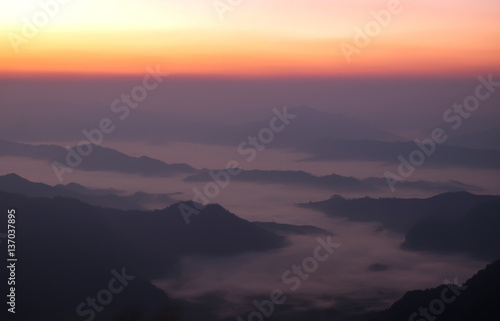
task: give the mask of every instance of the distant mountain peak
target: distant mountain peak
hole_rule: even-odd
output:
[[[0,177],[0,181],[4,183],[5,184],[21,184],[32,183],[30,181],[15,173],[9,173]]]

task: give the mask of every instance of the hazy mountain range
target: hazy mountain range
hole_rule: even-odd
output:
[[[287,185],[311,187],[328,190],[335,192],[350,192],[354,191],[361,192],[371,192],[383,190],[388,190],[388,185],[385,178],[370,178],[360,179],[333,174],[322,176],[318,176],[302,171],[255,170],[242,170],[239,174],[231,177],[232,181],[248,182],[264,184],[280,184]],[[470,185],[455,181],[441,182],[432,182],[420,180],[421,181],[406,181],[398,183],[398,189],[428,191],[437,192],[460,191],[482,191],[480,187]],[[214,180],[209,171],[203,169],[200,173],[187,177],[184,181],[191,182],[209,182]],[[216,173],[220,171],[212,171]]]
[[[210,171],[206,169],[198,170],[187,164],[168,164],[160,160],[145,156],[137,157],[130,156],[113,149],[92,145],[93,152],[89,156],[83,157],[78,169],[92,171],[106,171],[140,175],[149,177],[153,176],[162,177],[168,177],[174,175],[189,175],[184,180],[188,182],[206,182],[214,180],[209,176]],[[338,193],[347,191],[366,192],[390,189],[385,178],[373,178],[360,179],[333,174],[322,176],[316,176],[303,171],[246,170],[231,178],[232,180],[267,184],[271,183],[280,184],[287,184],[325,189]],[[68,152],[65,148],[55,145],[37,145],[9,142],[0,140],[0,156],[24,157],[51,162],[55,161],[65,167]],[[464,190],[471,191],[482,191],[480,187],[455,181],[441,182],[420,181],[406,181],[398,183],[398,189],[437,192],[460,191]]]
[[[35,183],[25,179],[18,175],[14,174],[0,176],[0,190],[12,193],[18,193],[33,197],[47,197],[52,198],[58,196],[77,199],[92,205],[127,210],[132,210],[134,209],[143,210],[151,208],[162,208],[174,202],[173,195],[177,195],[177,193],[171,194],[153,194],[141,192],[137,192],[131,195],[123,195],[122,191],[111,189],[90,189],[79,184],[71,183],[64,185],[60,184],[53,186],[41,183]]]
[[[455,284],[455,280],[448,280],[451,284],[446,285],[444,284],[434,288],[422,290],[411,291],[407,293],[387,310],[357,319],[355,320],[376,321],[391,321],[429,319],[443,321],[461,321],[480,320],[491,321],[498,320],[498,313],[496,307],[500,299],[500,259],[489,265],[485,269],[481,270],[471,278],[462,284]]]
[[[399,164],[398,155],[408,158],[410,153],[418,148],[413,139],[404,138],[373,127],[355,119],[338,113],[334,114],[316,110],[307,106],[286,108],[288,113],[295,116],[282,132],[277,133],[268,148],[281,148],[308,153],[311,160],[343,160],[372,161]],[[158,114],[138,113],[131,122],[130,128],[148,128],[139,134],[135,131],[129,135],[123,133],[118,139],[131,139],[162,144],[173,141],[207,144],[237,146],[242,142],[247,140],[250,134],[256,135],[261,129],[269,127],[269,119],[249,122],[245,124],[233,125],[214,124],[201,120],[182,117],[169,117]],[[432,155],[425,160],[426,166],[454,166],[472,168],[485,168],[498,169],[500,165],[500,151],[497,144],[500,139],[498,129],[487,129],[473,134],[455,135],[451,132],[447,133],[451,137],[443,144],[439,144]],[[127,161],[117,168],[112,165],[115,159],[126,157],[107,148],[96,148],[97,152],[86,158],[82,165],[83,170],[103,170],[136,172],[145,175],[169,175],[176,172],[194,172],[187,164],[166,164],[144,156],[139,159],[127,156]],[[21,150],[19,145],[0,140],[1,156],[24,156],[63,163],[66,153],[65,149],[58,147],[33,147]],[[85,139],[83,135],[73,139]],[[147,165],[147,170],[141,165]],[[275,116],[272,112],[269,117]]]
[[[500,299],[500,259],[487,266],[465,282],[454,278],[450,279],[447,284],[443,284],[433,288],[409,291],[387,309],[383,311],[364,312],[360,311],[354,314],[347,314],[334,308],[320,309],[303,309],[299,311],[293,311],[289,306],[281,306],[279,311],[272,316],[272,320],[285,321],[319,320],[354,321],[396,321],[409,320],[462,321],[479,320],[494,321],[498,320],[497,304]],[[234,320],[234,318],[227,318],[222,321]]]
[[[98,145],[91,145],[92,152],[88,156],[80,157],[81,161],[76,168],[83,170],[104,171],[139,174],[145,176],[171,176],[178,173],[193,173],[197,171],[187,164],[168,164],[159,160],[145,156],[135,157],[130,156],[110,148],[102,147]],[[56,145],[35,145],[23,143],[19,143],[0,140],[0,156],[28,157],[28,158],[46,161],[50,163],[57,162],[62,166],[70,167],[67,161],[69,153],[67,149]],[[72,146],[73,153],[76,153],[76,147]],[[69,158],[70,160],[75,158]]]
[[[466,215],[461,215],[454,219],[446,219],[441,216],[433,216],[426,219],[413,226],[406,235],[406,239],[403,244],[403,248],[411,250],[426,251],[438,253],[465,253],[481,259],[491,260],[500,257],[500,233],[498,232],[500,227],[500,200],[498,197],[495,201],[487,202],[481,204],[467,211]]]
[[[388,228],[400,232],[406,232],[417,223],[425,218],[432,217],[450,219],[463,217],[467,212],[480,204],[500,200],[500,196],[492,195],[476,195],[465,192],[451,192],[438,195],[428,198],[373,198],[369,197],[361,198],[349,199],[336,195],[325,201],[297,204],[301,207],[319,210],[329,215],[348,218],[348,220],[366,222],[381,222],[384,228]]]
[[[316,209],[332,216],[343,217],[353,221],[368,222],[380,222],[382,227],[406,234],[406,240],[402,245],[403,249],[425,251],[441,253],[461,253],[484,259],[495,259],[500,257],[500,238],[497,232],[500,228],[500,196],[494,195],[476,195],[465,192],[458,192],[454,193],[447,193],[424,199],[372,198],[347,199],[340,196],[335,196],[325,201],[299,204],[300,207]]]
[[[123,296],[119,296],[96,320],[151,320],[187,320],[192,319],[219,320],[208,296],[203,304],[168,298],[166,294],[151,285],[150,279],[182,275],[179,265],[179,258],[188,255],[215,257],[231,256],[239,253],[265,251],[287,246],[286,235],[322,235],[330,233],[314,226],[299,226],[269,222],[249,222],[238,217],[216,204],[206,206],[186,225],[179,208],[181,204],[196,208],[193,202],[177,203],[164,209],[152,211],[122,210],[92,206],[73,198],[82,197],[77,194],[61,197],[56,195],[59,190],[65,192],[79,190],[94,196],[106,196],[106,190],[93,190],[77,185],[52,187],[27,181],[14,174],[1,177],[0,182],[18,184],[26,188],[26,193],[46,193],[45,197],[33,197],[0,191],[0,203],[15,204],[18,225],[22,230],[15,242],[23,251],[23,266],[18,270],[19,284],[19,301],[29,305],[31,309],[20,309],[20,317],[31,320],[42,310],[50,320],[78,320],[75,311],[76,307],[89,296],[95,295],[109,279],[110,271],[124,268],[127,274],[136,277]],[[461,252],[482,257],[500,257],[500,249],[498,240],[500,197],[459,192],[442,194],[426,199],[367,198],[347,199],[337,196],[322,202],[303,204],[299,206],[318,209],[330,215],[346,217],[352,220],[381,222],[383,226],[407,234],[404,249],[446,252]],[[278,320],[293,320],[332,318],[339,320],[396,320],[405,313],[412,313],[443,288],[433,290],[410,292],[386,311],[354,316],[333,308],[296,311],[293,306],[284,306],[272,317]],[[449,313],[471,313],[481,306],[486,317],[493,306],[487,301],[467,308],[469,302],[476,302],[475,290],[487,285],[496,296],[500,288],[495,274],[483,278],[476,276],[467,283],[470,293],[460,298],[461,305],[450,305]],[[374,273],[383,273],[390,268],[379,264],[372,264],[369,269]],[[479,274],[490,273],[496,264]],[[64,292],[63,300],[52,299]]]
[[[284,238],[236,216],[218,205],[210,205],[201,210],[198,216],[187,226],[179,210],[179,203],[162,210],[150,211],[125,211],[96,207],[68,198],[33,198],[18,194],[0,192],[0,204],[15,204],[16,222],[19,232],[16,238],[16,245],[22,255],[22,263],[17,271],[18,299],[26,308],[18,308],[18,317],[24,320],[37,319],[43,310],[45,320],[78,320],[75,310],[80,302],[97,293],[110,280],[112,268],[120,271],[125,267],[127,275],[136,276],[138,281],[124,291],[127,295],[121,296],[96,320],[108,320],[130,309],[148,313],[150,317],[169,307],[167,296],[147,282],[153,278],[178,273],[178,258],[184,255],[226,256],[249,251],[262,251],[284,247]],[[1,233],[6,233],[6,225],[2,225]],[[185,203],[191,207],[195,204]],[[139,318],[133,320],[147,320]]]
[[[415,150],[423,152],[415,142],[387,142],[370,139],[362,140],[344,140],[333,138],[325,138],[320,140],[314,141],[298,146],[298,150],[311,154],[310,160],[346,160],[369,161],[381,162],[395,164],[399,164],[400,160],[398,159],[400,155],[409,162],[409,155]],[[435,151],[424,159],[425,166],[432,166],[436,167],[449,166],[483,169],[500,169],[500,150],[496,149],[486,149],[457,146],[446,144],[436,144]]]

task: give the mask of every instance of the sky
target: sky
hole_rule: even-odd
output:
[[[170,73],[179,75],[244,76],[305,75],[310,76],[376,74],[476,74],[480,71],[500,71],[500,3],[495,0],[461,1],[402,0],[395,5],[393,0],[357,0],[355,6],[348,0],[244,0],[240,1],[188,0],[66,0],[64,4],[51,0],[14,2],[2,0],[0,6],[0,72],[6,74],[45,73],[96,74],[143,74],[145,66],[161,64]],[[373,13],[386,11],[384,27],[379,24],[365,39],[367,45],[356,45],[355,37],[361,29],[366,33],[375,21]],[[44,13],[44,5],[51,14]]]
[[[305,171],[317,175],[335,174],[357,178],[382,177],[386,171],[396,172],[397,164],[378,161],[311,159],[306,150],[284,150],[271,146],[251,164],[244,163],[237,146],[212,137],[243,133],[257,135],[253,125],[268,122],[276,108],[304,106],[388,132],[407,142],[429,138],[434,129],[444,126],[443,113],[475,93],[480,76],[500,81],[500,0],[357,0],[0,0],[0,140],[69,146],[86,139],[82,131],[98,128],[102,119],[111,119],[117,130],[103,137],[103,145],[135,157],[147,156],[169,163],[185,163],[198,168],[221,169],[234,158],[246,169]],[[214,200],[244,219],[321,226],[342,240],[342,258],[329,261],[291,303],[307,298],[322,303],[318,296],[327,293],[363,300],[382,298],[386,306],[406,291],[439,285],[444,278],[465,280],[486,263],[468,258],[409,252],[399,249],[404,236],[380,231],[375,223],[356,223],[330,218],[318,212],[301,210],[292,204],[329,199],[333,190],[269,184],[234,182]],[[253,253],[222,259],[187,257],[182,258],[183,279],[159,280],[157,284],[175,298],[187,298],[227,290],[235,300],[227,305],[250,304],[248,295],[260,295],[270,287],[280,287],[280,276],[285,268],[310,254],[312,242],[295,236],[288,248],[264,254]],[[175,193],[179,201],[193,198],[193,189],[204,185],[183,181],[184,177],[149,177],[105,171],[75,170],[64,183],[75,182],[91,188],[116,188],[132,194],[140,190],[151,193]],[[431,163],[420,166],[409,181],[456,181],[485,188],[483,193],[499,193],[498,170],[452,167],[434,167]],[[476,134],[474,142],[482,138],[485,130],[500,131],[500,87],[455,131],[446,132],[453,138]],[[0,156],[0,175],[15,172],[28,179],[53,185],[60,183],[49,162],[32,159]],[[142,84],[147,67],[158,67],[169,76],[123,119],[112,108],[113,103]],[[388,187],[369,196],[433,197],[434,190],[391,193]],[[388,264],[392,270],[375,276],[366,269],[372,263]],[[305,130],[315,132],[316,124],[305,113]],[[365,197],[367,191],[353,191],[345,197]]]

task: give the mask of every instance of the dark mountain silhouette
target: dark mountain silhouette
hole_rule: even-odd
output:
[[[192,142],[206,144],[221,144],[233,146],[237,146],[243,141],[247,140],[249,135],[256,134],[263,128],[269,128],[270,119],[275,116],[272,110],[267,112],[265,116],[258,120],[246,123],[235,125],[216,123],[211,123],[205,119],[188,116],[174,115],[166,116],[162,114],[142,111],[137,113],[131,121],[133,125],[131,128],[145,128],[149,130],[139,134],[141,139],[161,144],[172,141]],[[317,110],[307,106],[287,107],[288,114],[298,115],[274,139],[270,147],[293,148],[299,143],[304,143],[325,138],[350,139],[373,139],[383,141],[401,140],[397,136],[382,130],[377,129],[353,118],[339,113],[334,114]],[[138,139],[137,131],[120,134],[123,139]],[[277,107],[278,111],[283,113],[283,107]],[[277,121],[276,126],[281,127],[281,122]]]
[[[405,249],[443,253],[454,253],[458,252],[468,254],[478,258],[491,260],[500,257],[500,200],[484,203],[472,209],[463,217],[453,220],[441,218],[431,217],[419,223],[415,226],[407,233],[405,242],[402,245]]]
[[[409,291],[389,308],[383,311],[364,311],[358,302],[343,298],[335,298],[337,308],[319,309],[311,306],[304,301],[299,311],[293,304],[285,304],[276,309],[271,319],[281,321],[322,320],[349,321],[420,321],[426,320],[443,321],[473,321],[477,320],[494,321],[498,320],[498,303],[500,299],[500,260],[497,260],[476,274],[463,284],[459,284],[458,280],[454,279],[445,284],[430,289]],[[441,309],[441,304],[436,301],[442,302],[444,307],[441,313],[432,314],[437,309]],[[421,309],[427,309],[428,317],[419,314]],[[450,303],[443,303],[443,290],[445,299]],[[223,321],[235,320],[233,318],[228,318]]]
[[[344,217],[354,221],[371,222],[381,222],[384,227],[403,233],[407,232],[418,223],[429,217],[447,219],[457,219],[463,217],[473,208],[480,204],[496,200],[500,200],[500,196],[480,195],[476,195],[465,192],[454,192],[441,194],[433,197],[422,199],[411,198],[407,199],[393,198],[380,198],[376,199],[368,197],[355,199],[347,199],[337,195],[325,201],[299,204],[300,207],[310,208],[319,210],[329,215]]]
[[[204,117],[198,117],[187,114],[178,114],[141,110],[135,110],[133,118],[127,119],[128,126],[112,134],[123,141],[138,140],[156,143],[165,143],[173,141],[190,142],[206,144],[221,144],[236,146],[251,134],[256,133],[263,128],[269,128],[269,121],[274,115],[270,109],[258,120],[234,125],[227,122],[216,121],[212,122]],[[376,129],[369,125],[353,118],[339,113],[334,114],[317,110],[306,106],[288,107],[288,112],[297,116],[287,128],[277,136],[273,146],[283,146],[292,147],[296,145],[298,139],[302,141],[309,141],[327,137],[347,139],[360,139],[393,140],[398,138],[385,131]],[[39,128],[37,135],[20,131],[13,135],[12,130],[0,132],[1,136],[10,141],[19,137],[24,141],[56,141],[64,138],[73,141],[84,139],[82,133],[56,125],[51,128]],[[83,128],[86,126],[78,121],[71,128]],[[278,111],[282,112],[283,106],[277,106]],[[143,129],[138,132],[137,128]]]
[[[236,181],[257,183],[264,184],[280,184],[311,187],[315,188],[332,190],[332,192],[348,192],[352,191],[361,192],[371,192],[379,190],[388,191],[389,187],[385,178],[372,178],[360,179],[333,174],[322,176],[316,176],[303,171],[256,170],[243,170],[237,175],[231,176],[231,180]],[[439,192],[443,192],[462,191],[466,190],[471,191],[481,191],[482,189],[478,187],[454,181],[442,182],[414,181],[399,182],[396,188],[406,190],[419,190]],[[183,180],[190,182],[208,182],[214,180],[210,175],[210,171],[204,170],[197,174],[190,176]],[[220,171],[213,171],[216,173]]]
[[[447,141],[448,144],[453,145],[475,148],[496,149],[500,149],[500,128],[494,128],[468,134],[452,137]]]
[[[103,147],[96,145],[92,145],[92,152],[87,156],[81,157],[81,162],[76,168],[83,170],[106,171],[136,174],[147,176],[170,176],[179,173],[195,173],[197,170],[186,164],[168,164],[162,161],[145,156],[137,157],[130,156],[110,148]],[[24,157],[52,162],[57,162],[63,166],[67,166],[66,158],[69,152],[64,148],[56,145],[34,145],[0,140],[0,156],[11,156]]]
[[[182,217],[177,204],[163,210],[149,211],[125,211],[95,207],[73,199],[58,197],[52,198],[33,198],[18,194],[0,192],[0,203],[6,208],[14,207],[16,211],[16,245],[19,261],[16,273],[17,308],[16,316],[21,320],[38,320],[42,314],[44,320],[83,320],[76,313],[76,307],[88,297],[95,297],[100,290],[107,287],[114,269],[136,277],[112,302],[102,313],[98,313],[96,320],[112,320],[126,309],[134,309],[143,316],[132,320],[151,320],[153,316],[165,309],[167,315],[174,313],[176,308],[164,293],[154,288],[148,280],[159,277],[178,274],[178,258],[184,255],[226,256],[249,251],[259,251],[283,247],[284,239],[234,215],[218,205],[207,205],[188,226]],[[0,233],[6,233],[7,225],[2,223]],[[7,280],[7,270],[3,268],[2,277]],[[2,251],[2,261],[6,262],[6,251]],[[185,203],[191,207],[195,204]]]
[[[462,285],[442,285],[431,289],[411,291],[407,293],[387,310],[359,319],[367,321],[390,321],[413,320],[460,321],[471,321],[475,320],[494,321],[498,320],[498,302],[500,302],[500,260],[497,260],[479,272]],[[430,316],[427,318],[419,313],[419,308],[427,309]],[[443,294],[446,301],[454,301],[449,303],[443,303]],[[432,313],[437,311],[435,310],[442,313]],[[433,307],[430,306],[434,302]],[[414,314],[416,315],[411,319]]]
[[[346,177],[334,174],[326,176],[315,176],[309,173],[302,171],[289,171],[267,170],[243,170],[237,175],[230,178],[235,181],[250,182],[266,184],[274,183],[277,184],[284,184],[303,185],[311,187],[332,188],[336,188],[344,190],[357,190],[366,191],[375,189],[371,186],[363,183],[359,180],[353,177]],[[184,181],[193,182],[207,182],[213,180],[208,171],[202,171],[204,172],[187,177]]]
[[[332,233],[317,227],[313,226],[306,225],[296,226],[298,225],[283,224],[272,222],[251,222],[254,224],[264,229],[279,235],[287,235],[291,234],[304,235],[332,235]]]
[[[123,191],[121,190],[116,189],[112,188],[88,188],[82,185],[72,182],[74,183],[63,184],[59,184],[54,187],[59,187],[63,188],[67,190],[73,191],[80,194],[91,195],[101,195],[99,196],[113,194],[117,195],[119,194],[123,194]]]
[[[414,142],[389,142],[379,141],[373,138],[362,140],[345,140],[339,139],[323,138],[323,139],[311,141],[298,145],[298,150],[311,154],[310,160],[341,160],[374,161],[399,165],[400,161],[398,158],[401,154],[407,161],[411,152],[415,150],[420,150]],[[446,145],[441,144],[437,146],[435,151],[431,156],[426,156],[425,163],[426,166],[453,166],[470,168],[491,169],[496,169],[500,168],[500,150],[496,149],[484,149],[458,146]]]
[[[174,201],[169,194],[152,194],[141,192],[137,192],[131,195],[115,195],[121,192],[111,189],[90,189],[76,183],[72,183],[65,185],[60,184],[55,186],[52,186],[41,183],[35,183],[25,179],[16,174],[9,174],[0,177],[0,191],[18,193],[34,197],[48,197],[52,198],[58,196],[73,198],[77,199],[89,204],[94,205],[125,210],[130,210],[135,209],[144,210],[152,207],[161,208],[173,203]]]
[[[382,130],[377,129],[348,116],[319,111],[307,106],[288,107],[288,113],[296,116],[274,139],[268,148],[287,148],[311,154],[312,159],[373,161],[399,164],[398,155],[406,157],[414,150],[418,148],[415,143]],[[236,146],[248,139],[248,135],[257,133],[263,128],[269,128],[269,118],[238,126],[216,125],[190,119],[166,119],[160,115],[145,115],[136,126],[145,126],[155,133],[154,140],[158,143],[164,143],[170,141],[183,141],[207,144],[222,144]],[[477,168],[500,168],[500,151],[496,148],[498,139],[497,131],[493,130],[481,134],[477,134],[478,138],[464,139],[475,143],[464,143],[459,139],[451,138],[447,144],[439,145],[435,153],[426,159],[426,165],[440,166],[444,165]],[[490,143],[484,144],[474,144],[482,139]]]
[[[295,147],[305,145],[315,141],[325,139],[357,140],[370,139],[382,141],[393,141],[400,140],[399,137],[383,130],[376,129],[365,123],[339,113],[334,114],[317,110],[308,106],[298,106],[287,108],[288,113],[296,116],[286,127],[276,138],[276,142],[273,141],[273,145],[277,147]],[[243,127],[242,135],[241,139],[246,139],[249,133],[257,133],[260,129],[269,127],[269,119],[261,121],[257,121]],[[282,107],[277,109],[282,111]]]

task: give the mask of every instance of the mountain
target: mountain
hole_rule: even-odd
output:
[[[47,185],[42,183],[35,183],[25,179],[16,174],[9,174],[0,177],[0,191],[22,194],[33,197],[46,197],[53,198],[57,196],[72,198],[77,199],[89,204],[99,206],[127,210],[131,210],[135,209],[144,210],[151,207],[162,208],[174,202],[169,194],[152,194],[141,192],[137,192],[131,195],[116,195],[121,192],[111,189],[90,189],[75,183],[70,183],[66,185],[61,184],[54,186]]]
[[[312,142],[324,139],[353,140],[357,140],[370,139],[382,141],[396,141],[401,139],[399,137],[388,132],[374,128],[362,122],[339,113],[334,114],[317,110],[308,106],[286,107],[287,113],[295,116],[285,128],[276,138],[276,142],[272,141],[274,146],[285,147],[294,147],[306,145]],[[269,119],[260,121],[256,121],[244,127],[242,139],[246,139],[249,133],[257,133],[260,129],[269,127]],[[281,108],[277,108],[281,113],[285,110]]]
[[[33,239],[33,234],[48,233],[68,237],[67,246],[74,240],[75,244],[96,243],[98,236],[102,235],[101,243],[118,244],[132,252],[128,256],[125,249],[113,251],[117,255],[123,255],[128,261],[132,258],[143,258],[131,260],[130,264],[144,267],[145,271],[168,271],[167,267],[172,267],[170,258],[185,255],[205,255],[220,256],[237,254],[247,251],[255,251],[279,248],[285,244],[283,237],[278,236],[236,216],[217,204],[210,204],[201,209],[197,215],[191,218],[190,224],[186,224],[182,212],[182,206],[194,208],[198,206],[192,202],[179,202],[161,210],[147,211],[130,210],[126,211],[92,206],[74,199],[60,197],[48,198],[34,198],[12,193],[0,192],[2,204],[13,204],[16,211],[23,213],[18,223],[28,230],[35,229],[25,236]],[[94,238],[94,241],[83,241],[88,238]],[[169,263],[162,268],[162,263]],[[101,251],[106,251],[105,246]]]
[[[491,260],[500,257],[500,214],[500,200],[484,203],[472,209],[464,216],[457,219],[447,219],[431,217],[415,225],[406,235],[406,239],[402,246],[403,248],[411,250],[426,251],[441,253],[465,253],[483,259]]]
[[[463,146],[468,147],[475,148],[496,149],[500,149],[500,128],[489,129],[480,131],[475,133],[457,136],[451,137],[447,143],[451,145]]]
[[[333,174],[322,176],[318,176],[302,171],[257,170],[242,170],[238,174],[233,176],[228,174],[233,181],[247,182],[265,184],[279,184],[299,186],[330,190],[337,193],[344,192],[371,192],[379,190],[389,191],[389,187],[385,178],[372,178],[360,179]],[[482,189],[478,187],[454,181],[445,182],[411,181],[398,182],[398,189],[411,190],[418,190],[440,192],[462,191],[466,190],[471,191],[481,191]],[[209,171],[202,169],[199,173],[187,177],[183,181],[192,182],[209,182],[214,180]],[[220,173],[220,171],[212,171],[215,173]]]
[[[148,321],[161,314],[171,315],[167,320],[180,320],[175,311],[180,308],[161,291],[152,286],[149,279],[177,275],[183,272],[178,269],[179,258],[186,255],[223,256],[232,255],[248,251],[262,251],[284,247],[284,239],[236,216],[218,205],[207,205],[187,226],[180,212],[179,205],[196,206],[190,202],[176,204],[162,210],[150,211],[123,211],[92,206],[70,198],[33,198],[18,194],[0,192],[0,203],[6,209],[15,208],[16,247],[19,259],[16,270],[17,316],[21,320],[38,320],[42,312],[44,320],[83,320],[75,311],[77,307],[89,297],[95,297],[103,289],[107,289],[112,278],[117,278],[116,274],[130,276],[129,286],[114,296],[111,304],[98,314],[96,320],[114,320],[125,313],[128,318],[136,313],[140,315],[132,320]],[[0,235],[7,234],[7,224],[0,224]],[[7,281],[8,269],[2,269],[1,276]],[[6,250],[2,252],[2,260],[6,263]],[[206,319],[211,321],[210,314],[206,314]],[[187,310],[194,310],[191,305]]]
[[[70,183],[63,185],[64,184],[59,184],[54,187],[60,188],[64,188],[63,189],[72,191],[80,194],[89,195],[94,195],[99,196],[113,194],[117,195],[123,193],[123,191],[121,190],[110,188],[93,188],[91,189],[77,183],[72,182],[74,183]]]
[[[340,298],[336,298],[337,306],[342,305],[342,300],[346,301],[343,309],[329,308],[310,308],[294,309],[293,305],[283,305],[273,313],[272,319],[280,321],[323,320],[346,321],[434,321],[474,321],[478,320],[493,321],[498,321],[498,303],[500,299],[500,259],[482,269],[463,284],[458,284],[457,278],[437,287],[423,290],[414,290],[410,291],[384,311],[363,312],[363,308],[354,302]],[[235,320],[233,318],[228,318],[223,321]],[[346,312],[350,307],[351,312]]]
[[[130,128],[145,128],[149,130],[139,133],[131,131],[126,134],[122,133],[122,139],[140,139],[160,144],[172,141],[188,142],[206,144],[237,146],[243,141],[247,140],[249,135],[257,135],[262,128],[270,128],[270,120],[276,117],[274,113],[296,115],[285,128],[276,135],[270,147],[293,148],[300,144],[325,138],[344,139],[354,140],[359,139],[371,139],[383,141],[396,141],[401,139],[386,131],[377,129],[363,122],[339,113],[334,114],[318,110],[308,106],[296,106],[294,107],[279,107],[275,110],[269,110],[266,116],[257,120],[236,125],[221,124],[220,120],[216,123],[190,116],[172,115],[167,117],[163,114],[142,112],[130,121],[135,125]],[[282,123],[279,119],[274,125],[280,128]]]
[[[324,201],[299,204],[300,207],[315,209],[332,216],[345,217],[352,221],[371,222],[381,222],[383,227],[402,233],[406,233],[417,224],[427,218],[456,219],[463,217],[473,208],[483,203],[500,200],[500,196],[482,195],[476,195],[466,192],[451,192],[424,199],[412,198],[403,199],[399,198],[379,198],[377,199],[368,197],[355,199],[347,199],[340,196],[336,195]]]
[[[253,224],[278,235],[332,235],[332,233],[317,227],[313,226],[306,225],[296,226],[298,225],[283,224],[272,222],[252,222]]]
[[[346,177],[334,174],[323,176],[316,176],[303,171],[290,171],[268,170],[242,170],[239,174],[231,177],[231,180],[244,182],[248,182],[266,184],[272,184],[301,185],[310,187],[338,189],[352,191],[365,191],[374,190],[373,186],[368,185],[353,177]],[[214,179],[210,176],[210,172],[206,170],[183,179],[188,182],[208,182]],[[221,171],[213,171],[216,173]]]
[[[342,161],[349,160],[382,162],[396,165],[400,163],[399,156],[403,156],[407,162],[411,153],[416,150],[421,151],[416,142],[393,142],[379,141],[373,138],[360,140],[349,140],[341,139],[323,138],[316,140],[306,142],[298,145],[297,150],[311,154],[310,160],[337,160]],[[436,146],[434,152],[428,156],[425,156],[424,164],[427,166],[454,166],[468,168],[491,169],[500,169],[500,150],[496,149],[484,149],[441,144]]]
[[[479,272],[462,285],[452,284],[439,286],[431,289],[411,291],[407,293],[387,310],[386,310],[358,320],[373,321],[429,320],[444,321],[472,321],[476,320],[493,321],[498,320],[498,302],[500,302],[500,260],[497,260]]]
[[[71,147],[73,153],[68,152],[68,150],[60,146],[54,145],[34,145],[0,140],[0,157],[5,156],[24,157],[46,161],[50,163],[56,162],[62,166],[71,167],[67,160],[73,161],[78,169],[92,171],[107,171],[142,175],[145,176],[171,176],[178,173],[194,174],[197,170],[186,164],[168,164],[162,161],[145,156],[137,157],[130,156],[113,149],[91,144],[84,145],[83,149],[87,149],[92,150],[88,156],[82,156],[75,151],[76,147]]]
[[[383,130],[377,129],[363,122],[339,113],[334,114],[318,110],[308,106],[285,107],[280,106],[273,110],[269,110],[264,117],[251,122],[241,123],[236,125],[218,122],[211,122],[197,117],[176,115],[167,116],[156,113],[139,112],[131,121],[134,125],[130,128],[145,128],[149,130],[139,133],[134,130],[122,135],[122,139],[141,139],[158,143],[173,141],[191,142],[195,143],[237,146],[251,135],[256,135],[262,128],[270,128],[270,120],[276,117],[274,113],[296,115],[275,138],[270,146],[275,147],[294,147],[300,142],[314,141],[326,137],[340,139],[373,139],[383,141],[390,141],[401,140],[396,136]],[[279,128],[282,123],[279,119],[275,124]]]

